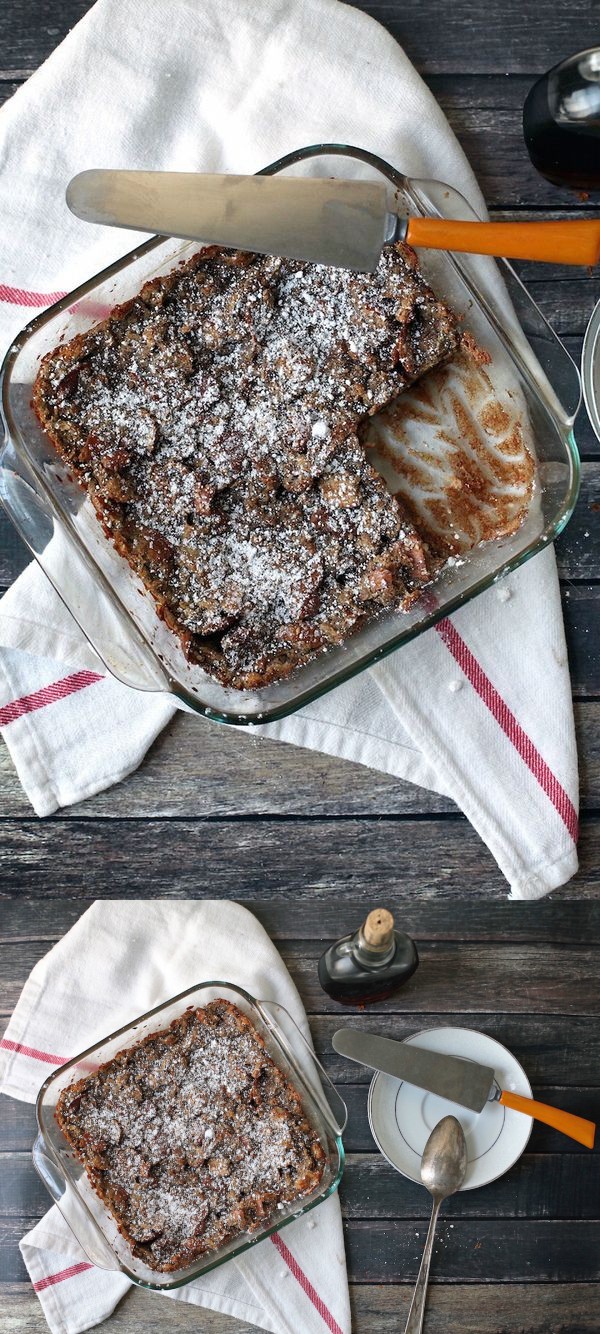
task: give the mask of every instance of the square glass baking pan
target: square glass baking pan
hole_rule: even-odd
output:
[[[155,237],[84,284],[28,324],[7,353],[2,371],[2,411],[5,439],[0,461],[0,498],[19,531],[108,670],[123,683],[146,691],[169,691],[187,707],[214,720],[236,724],[264,723],[284,717],[396,650],[543,548],[559,534],[572,513],[578,491],[579,459],[572,429],[581,393],[578,369],[507,262],[431,251],[420,251],[421,269],[439,297],[445,299],[525,402],[536,465],[535,494],[524,523],[515,533],[475,547],[463,561],[450,563],[408,611],[387,613],[369,622],[343,644],[328,649],[284,680],[250,692],[227,689],[186,659],[178,641],[158,617],[152,597],[104,534],[85,494],[69,479],[65,467],[40,428],[31,406],[32,387],[41,358],[60,342],[90,328],[116,305],[133,297],[148,279],[166,273],[197,250],[199,244]],[[309,174],[384,177],[399,213],[470,218],[477,217],[461,195],[444,183],[409,179],[374,154],[345,145],[320,144],[296,151],[267,167],[265,173],[289,172]]]
[[[169,1290],[182,1286],[241,1253],[315,1207],[337,1189],[343,1172],[344,1154],[341,1136],[347,1120],[346,1108],[287,1009],[273,1002],[258,1000],[233,983],[210,981],[192,987],[119,1029],[54,1071],[40,1088],[36,1108],[39,1133],[33,1149],[33,1164],[88,1258],[98,1267],[121,1272],[138,1285],[151,1289]],[[242,1010],[262,1038],[268,1054],[301,1096],[304,1112],[317,1133],[326,1156],[323,1176],[317,1189],[268,1220],[259,1232],[245,1233],[185,1269],[161,1275],[136,1258],[119,1232],[114,1218],[92,1188],[85,1171],[56,1121],[55,1112],[61,1091],[114,1057],[118,1052],[163,1029],[190,1007],[197,1008],[219,998],[228,1000]]]

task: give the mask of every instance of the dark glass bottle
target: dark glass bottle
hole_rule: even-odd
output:
[[[581,52],[561,62],[537,81],[528,94],[523,110],[523,130],[526,146],[534,167],[552,183],[580,190],[600,190],[600,47]]]
[[[332,998],[342,1004],[368,1004],[388,998],[411,977],[418,965],[418,954],[414,942],[408,935],[395,929],[393,915],[385,909],[374,909],[356,933],[344,937],[328,948],[319,961],[318,973],[321,986]]]

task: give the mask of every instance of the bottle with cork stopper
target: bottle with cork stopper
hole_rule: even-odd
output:
[[[322,955],[318,967],[319,980],[324,991],[341,1004],[368,1004],[388,998],[412,976],[418,965],[418,954],[414,942],[407,934],[396,929],[391,912],[383,908],[376,908],[370,912],[359,930],[339,940]]]

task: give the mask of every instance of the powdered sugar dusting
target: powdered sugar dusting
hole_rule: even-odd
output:
[[[149,283],[135,300],[95,329],[52,353],[41,366],[34,401],[43,423],[88,490],[107,531],[154,594],[168,624],[178,632],[189,655],[229,684],[252,687],[286,674],[313,652],[343,640],[360,622],[390,606],[403,606],[427,575],[424,549],[379,475],[368,464],[356,433],[357,425],[455,348],[458,336],[453,318],[424,282],[410,249],[386,247],[375,275],[209,249],[168,277]]]
[[[322,1174],[323,1150],[305,1117],[299,1097],[267,1055],[262,1042],[248,1020],[230,1003],[218,1000],[202,1010],[190,1010],[166,1030],[119,1054],[93,1075],[66,1089],[58,1103],[57,1117],[99,1194],[107,1203],[135,1253],[153,1269],[179,1269],[239,1232],[259,1228],[280,1204],[293,1201],[315,1188]]]

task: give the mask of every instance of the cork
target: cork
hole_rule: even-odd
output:
[[[391,913],[385,909],[379,908],[370,912],[364,924],[363,931],[364,940],[369,947],[381,949],[391,943],[394,929],[394,919]]]

